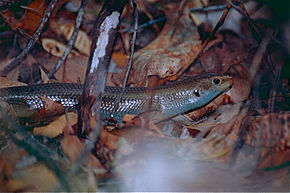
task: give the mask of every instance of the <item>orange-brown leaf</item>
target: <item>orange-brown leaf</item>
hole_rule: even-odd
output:
[[[48,125],[47,126],[39,127],[35,127],[33,130],[33,134],[36,135],[46,136],[50,138],[52,138],[56,137],[62,133],[64,128],[67,126],[67,123],[65,115],[63,115]],[[68,115],[69,122],[71,125],[75,125],[77,122],[77,115],[73,112],[69,112]]]

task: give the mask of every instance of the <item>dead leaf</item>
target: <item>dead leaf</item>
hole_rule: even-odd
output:
[[[0,88],[10,87],[15,86],[24,86],[28,84],[26,84],[21,82],[15,81],[11,81],[11,79],[3,77],[0,77]]]
[[[48,125],[47,126],[39,127],[35,127],[33,130],[33,134],[36,135],[46,136],[50,138],[54,138],[61,134],[68,123],[67,123],[65,115],[63,115]],[[77,122],[77,117],[76,113],[72,112],[70,112],[66,115],[68,115],[69,122],[71,125],[75,125]]]
[[[92,42],[91,41],[89,37],[84,31],[80,30],[79,31],[77,35],[76,39],[74,43],[74,47],[81,53],[87,55],[85,56],[89,56],[91,45]],[[74,29],[74,25],[70,24],[61,24],[59,27],[59,28],[61,32],[64,36],[67,39],[65,40],[70,40],[71,37]]]
[[[41,40],[43,49],[47,52],[54,56],[58,57],[62,57],[63,54],[66,48],[66,45],[65,45],[60,42],[59,42],[56,40],[48,38],[42,38]],[[68,57],[76,56],[80,54],[77,51],[73,50],[72,49]]]
[[[72,130],[68,127],[66,126],[63,131],[64,135],[63,139],[61,141],[61,146],[65,154],[68,156],[72,163],[75,163],[81,154],[84,150],[84,144],[80,141],[78,137],[72,134]],[[89,152],[88,153],[88,160],[87,164],[91,167],[100,169],[104,169],[98,159]]]
[[[241,102],[247,99],[248,99],[249,96],[251,91],[251,86],[252,88],[251,82],[249,79],[248,72],[245,66],[243,65],[236,65],[231,68],[229,73],[232,77],[233,79],[233,83],[232,88],[226,93],[231,97],[231,101],[235,102],[236,103]]]
[[[12,176],[12,174],[15,170],[15,166],[18,161],[24,156],[28,153],[24,150],[17,147],[14,143],[10,143],[5,149],[1,150],[0,158],[0,191],[4,191],[1,188],[4,184],[5,183],[5,179],[9,180]]]
[[[199,120],[206,115],[212,113],[217,110],[220,106],[231,103],[230,102],[230,97],[226,94],[225,94],[218,96],[218,97],[205,106],[201,108],[191,112],[187,114],[186,115],[190,117],[193,121],[197,121]]]
[[[111,58],[112,56],[112,58],[119,68],[120,67],[124,67],[126,68],[128,61],[128,56],[119,52],[113,52]]]
[[[62,65],[54,75],[55,76],[57,80],[64,82],[80,83],[84,83],[84,81],[86,70],[86,66],[88,58],[88,57],[81,55],[79,55],[66,59],[65,63]],[[48,70],[52,70],[54,67],[57,61],[55,58],[49,57],[44,57],[40,59],[40,61]]]
[[[283,163],[287,169],[287,162],[289,168],[290,156],[290,149],[288,149],[281,151],[278,152],[272,151],[268,149],[266,156],[262,157],[261,156],[261,160],[258,165],[257,168],[261,169],[272,170],[270,169],[275,169],[276,166],[277,168],[278,169],[283,168]]]
[[[13,176],[10,180],[2,185],[1,186],[0,190],[3,191],[11,191],[15,192],[22,191],[29,191],[27,192],[39,191],[43,192],[48,191],[52,191],[59,186],[59,182],[54,173],[50,170],[43,164],[38,164],[31,167],[20,170],[14,172],[12,176]]]
[[[172,77],[185,67],[190,63],[194,55],[199,48],[201,43],[197,29],[197,27],[192,24],[192,22],[187,14],[185,14],[180,18],[178,18],[177,23],[172,23],[177,15],[173,12],[167,13],[168,17],[167,21],[162,30],[157,38],[144,48],[138,51],[134,55],[134,64],[132,67],[133,75],[130,79],[130,83],[132,83],[136,86],[144,86],[148,76],[157,76],[160,78]]]
[[[213,114],[207,119],[198,123],[191,127],[189,127],[198,130],[202,131],[201,132],[199,136],[203,137],[206,133],[209,138],[212,136],[218,135],[226,137],[226,139],[231,141],[235,141],[240,137],[238,136],[240,129],[243,120],[246,115],[247,111],[247,106],[243,107],[242,108],[243,103],[239,103],[232,105],[228,105],[221,107]]]
[[[49,81],[49,79],[47,75],[43,70],[44,69],[40,68],[40,71],[42,83],[48,83]]]
[[[255,146],[272,148],[276,151],[280,151],[282,150],[289,149],[290,147],[290,114],[288,113],[279,114],[275,113],[271,113],[273,114],[269,114],[262,116],[258,116],[253,120],[248,128],[248,131],[246,136],[245,137],[245,142],[250,145]]]
[[[10,25],[12,29],[16,31],[19,28],[27,30],[30,35],[32,36],[39,24],[45,9],[46,5],[46,4],[45,0],[35,0],[31,2],[31,3],[24,7],[21,8],[25,10],[25,14],[23,14],[21,18],[17,20],[14,15],[14,13],[9,10],[4,12],[3,15],[9,20],[8,24]]]
[[[191,73],[198,74],[205,71],[208,72],[212,72],[222,74],[226,73],[231,66],[238,64],[246,60],[249,56],[249,49],[241,38],[238,37],[238,35],[230,31],[224,31],[216,34],[216,38],[209,42],[204,51],[201,55],[197,60],[195,64],[190,67]]]

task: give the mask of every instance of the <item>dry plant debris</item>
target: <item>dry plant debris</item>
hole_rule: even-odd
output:
[[[262,1],[250,0],[246,2],[239,0],[218,1],[214,0],[173,1],[157,0],[108,1],[103,6],[103,1],[83,0],[70,0],[49,2],[44,0],[29,0],[25,1],[5,0],[0,5],[0,88],[31,84],[61,82],[84,84],[98,79],[97,87],[105,81],[107,86],[156,86],[182,80],[190,76],[210,73],[227,74],[233,77],[233,84],[230,90],[217,97],[205,106],[161,123],[155,124],[141,115],[125,115],[122,124],[115,124],[113,120],[104,120],[100,126],[93,116],[85,120],[81,120],[79,114],[85,105],[91,108],[99,96],[89,98],[76,109],[65,109],[45,96],[41,96],[45,107],[41,110],[17,113],[23,107],[16,102],[12,103],[0,102],[0,191],[256,191],[289,191],[290,138],[289,65],[289,38],[285,33],[289,28],[290,17],[277,4],[287,7],[287,2]],[[97,49],[109,63],[108,73],[98,77],[87,71],[87,64],[94,60],[94,42],[99,34],[109,37],[97,41],[99,47],[114,42],[113,46],[105,50]],[[111,10],[116,8],[117,3],[127,2],[120,17],[120,24],[100,25],[101,31],[93,37],[95,21],[109,21],[116,12]],[[130,58],[133,59],[128,81],[124,81],[125,72]],[[132,38],[136,19],[138,20],[137,39]],[[69,54],[63,57],[69,43],[72,45]],[[71,36],[78,30],[75,42],[70,42]],[[81,132],[80,125],[85,125],[89,127],[85,132]],[[138,18],[134,17],[134,7],[138,12]],[[17,64],[10,65],[17,58]],[[130,46],[135,45],[135,49],[130,50]],[[61,64],[57,70],[55,64]]]

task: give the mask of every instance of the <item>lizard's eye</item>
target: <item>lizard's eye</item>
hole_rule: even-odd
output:
[[[212,83],[216,85],[220,84],[221,80],[220,82],[220,79],[216,78],[212,80]]]
[[[198,90],[196,89],[195,88],[194,93],[197,97],[200,97],[200,94]]]

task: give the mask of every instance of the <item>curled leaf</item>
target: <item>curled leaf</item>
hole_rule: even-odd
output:
[[[52,55],[57,57],[61,57],[63,54],[66,48],[67,47],[63,44],[53,39],[48,38],[44,38],[40,41],[42,42],[42,46],[44,50]],[[69,55],[69,57],[79,55],[75,50],[72,50]]]
[[[56,120],[49,124],[49,125],[41,127],[35,127],[32,134],[37,135],[48,136],[46,137],[52,138],[56,137],[62,133],[64,128],[67,124],[67,122],[65,116],[66,115],[63,115]],[[68,118],[70,122],[71,125],[75,125],[77,122],[77,117],[75,113],[73,112],[69,112],[68,114]]]
[[[144,86],[144,80],[149,76],[156,76],[160,78],[173,77],[180,71],[187,67],[192,61],[192,58],[199,48],[201,44],[196,26],[192,25],[190,18],[185,14],[179,19],[177,15],[172,13],[168,13],[169,17],[165,25],[157,38],[144,48],[136,52],[134,58],[134,65],[132,66],[133,76],[131,76],[131,82],[138,86]],[[171,21],[176,21],[175,23]]]
[[[79,31],[77,35],[76,39],[74,43],[75,48],[81,53],[87,55],[85,56],[89,56],[91,45],[91,41],[89,37],[84,31],[80,30]],[[74,25],[70,24],[63,24],[59,26],[60,30],[66,39],[67,40],[69,40],[71,37],[74,29]]]

